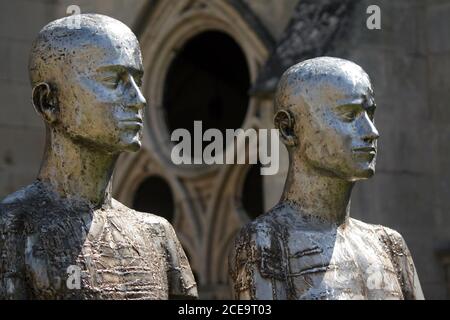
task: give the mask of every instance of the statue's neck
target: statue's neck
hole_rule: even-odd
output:
[[[331,223],[339,225],[343,224],[347,222],[350,214],[350,201],[351,193],[354,183],[346,181],[331,175],[327,175],[317,169],[313,168],[300,159],[291,159],[288,175],[281,201],[288,201],[294,204],[298,209],[299,214],[304,215],[313,216]]]
[[[89,147],[80,143],[76,143],[71,139],[65,135],[57,132],[56,130],[48,129],[46,148],[38,179],[49,186],[61,196],[70,199],[87,202],[94,207],[111,206],[112,175],[118,155],[97,150],[93,147]]]

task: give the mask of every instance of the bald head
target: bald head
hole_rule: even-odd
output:
[[[51,22],[40,31],[32,47],[29,64],[30,79],[32,84],[32,101],[36,110],[53,130],[48,130],[49,135],[60,137],[68,137],[76,144],[109,152],[134,151],[139,148],[142,134],[143,109],[145,105],[145,99],[140,90],[143,73],[142,58],[137,38],[127,26],[119,21],[106,16],[95,14],[83,14],[76,17],[80,23],[74,28],[72,17],[67,17]]]
[[[277,110],[284,109],[293,109],[294,112],[307,107],[314,108],[325,105],[343,104],[358,96],[361,98],[366,94],[373,95],[369,77],[365,71],[358,65],[350,61],[338,58],[328,57],[317,58],[306,60],[291,67],[282,75],[276,92],[275,105]]]
[[[40,82],[58,83],[61,79],[65,72],[80,71],[87,68],[100,65],[105,62],[110,63],[112,59],[121,60],[128,60],[135,64],[139,64],[141,59],[139,45],[135,35],[125,24],[113,18],[97,14],[82,14],[76,17],[80,19],[79,28],[74,28],[73,21],[73,16],[65,17],[51,22],[42,29],[33,43],[29,59],[29,73],[32,86]]]
[[[374,173],[375,167],[376,141],[378,133],[373,123],[375,104],[371,84],[368,76],[364,70],[353,62],[341,59],[328,57],[321,57],[304,61],[288,69],[283,75],[278,86],[275,99],[276,112],[275,119],[275,127],[279,129],[281,138],[290,151],[292,161],[298,161],[311,167],[319,169],[319,173],[332,174],[347,180],[353,180],[370,177]]]

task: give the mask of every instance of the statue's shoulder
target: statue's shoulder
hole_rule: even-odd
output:
[[[113,207],[119,210],[127,212],[127,215],[131,215],[131,218],[140,225],[150,239],[158,243],[165,249],[167,261],[167,272],[169,284],[169,297],[187,299],[198,298],[197,288],[194,277],[190,268],[188,260],[182,246],[178,239],[173,227],[169,221],[162,217],[149,213],[137,211],[129,208],[117,201],[113,199]]]
[[[411,254],[405,240],[399,232],[390,228],[380,225],[372,225],[357,221],[359,227],[364,228],[368,231],[369,227],[376,234],[384,249],[390,258],[400,284],[402,288],[403,295],[405,299],[424,299],[423,293],[421,288],[420,283],[414,264]]]
[[[235,289],[239,291],[246,290],[253,287],[252,282],[253,281],[248,272],[241,271],[255,268],[264,278],[278,278],[283,269],[280,252],[284,252],[284,247],[286,244],[290,226],[289,223],[291,219],[281,205],[277,205],[247,224],[238,232],[228,260],[229,264],[229,273],[235,284]]]
[[[28,214],[36,210],[41,202],[45,201],[45,194],[42,189],[39,183],[35,182],[22,188],[7,196],[0,202],[0,223],[5,224],[11,223],[17,221],[24,219]]]
[[[31,201],[35,200],[39,196],[40,188],[39,183],[35,182],[22,188],[6,196],[4,199],[0,201],[0,205],[4,207],[12,207],[22,205],[27,205]]]
[[[395,230],[388,227],[382,225],[372,224],[366,223],[356,219],[351,218],[351,221],[354,227],[358,228],[359,231],[364,234],[375,233],[383,244],[391,250],[405,252],[407,251],[406,243],[404,239],[400,233]]]
[[[383,226],[379,225],[375,227],[377,228],[380,239],[386,247],[388,247],[391,254],[395,256],[401,256],[405,257],[410,256],[410,253],[406,242],[401,234],[397,231],[390,228]]]
[[[383,231],[393,244],[397,246],[405,247],[406,245],[405,241],[402,235],[397,231],[388,227],[387,227],[379,225],[376,227]]]
[[[249,222],[240,229],[235,239],[235,248],[246,247],[253,247],[258,250],[270,250],[274,244],[279,242],[285,238],[288,233],[288,230],[292,224],[291,218],[283,208],[282,204],[278,204],[265,213],[259,216],[253,221]]]
[[[380,225],[372,224],[364,222],[360,220],[354,218],[350,218],[350,223],[352,227],[352,228],[364,233],[369,232],[377,232],[381,229],[379,228],[384,228]]]
[[[168,237],[172,232],[173,228],[170,222],[166,219],[162,217],[152,213],[142,212],[129,208],[117,200],[113,199],[113,207],[121,211],[126,211],[134,219],[140,224],[152,229],[152,233],[156,232],[165,233]]]

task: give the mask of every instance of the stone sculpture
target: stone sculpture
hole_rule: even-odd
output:
[[[0,204],[0,299],[146,299],[197,298],[197,287],[186,256],[170,223],[161,217],[131,210],[111,197],[112,175],[117,158],[122,151],[137,151],[141,145],[145,100],[139,88],[142,80],[143,66],[138,40],[126,25],[110,17],[94,14],[83,14],[78,17],[80,26],[75,28],[71,16],[51,22],[41,30],[32,47],[29,65],[33,106],[46,123],[47,137],[44,157],[37,180],[30,185],[6,197]]]
[[[275,99],[275,127],[279,129],[281,139],[288,148],[290,163],[286,184],[280,202],[268,212],[245,226],[237,236],[229,261],[230,273],[235,299],[424,299],[417,274],[409,251],[401,235],[395,231],[379,225],[372,225],[350,218],[350,199],[352,189],[356,181],[371,177],[375,171],[378,132],[374,125],[375,100],[370,80],[362,68],[350,61],[328,57],[321,57],[304,61],[289,68],[283,75],[278,86]]]

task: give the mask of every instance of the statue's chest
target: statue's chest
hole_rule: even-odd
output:
[[[291,290],[297,299],[401,299],[402,295],[396,273],[388,256],[378,240],[367,234],[362,237],[357,234],[349,234],[345,236],[334,233],[302,233],[297,234],[294,232],[289,235],[286,251],[287,262],[286,266],[289,274]]]
[[[147,234],[138,226],[118,219],[109,220],[95,221],[87,228],[81,221],[60,221],[43,228],[28,236],[26,246],[26,263],[30,286],[36,298],[59,299],[166,299],[167,295],[166,253],[164,249],[162,237],[156,230],[153,234]]]

